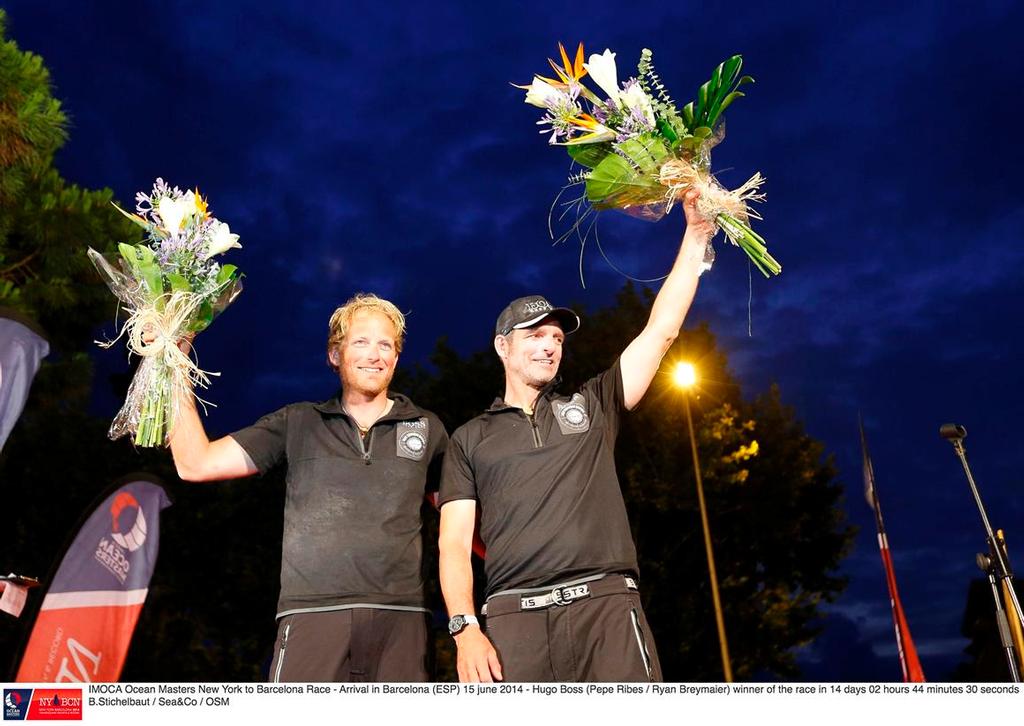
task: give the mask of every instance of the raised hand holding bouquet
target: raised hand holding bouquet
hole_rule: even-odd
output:
[[[234,265],[222,265],[213,258],[240,245],[228,225],[211,216],[206,202],[197,190],[184,192],[158,178],[150,195],[138,193],[135,215],[118,209],[147,232],[146,242],[135,245],[119,244],[119,255],[103,255],[90,248],[88,254],[105,282],[129,313],[118,337],[126,336],[129,350],[143,358],[129,388],[126,400],[113,422],[109,434],[112,440],[132,432],[136,445],[150,447],[164,444],[181,396],[193,395],[194,387],[208,387],[210,373],[202,371],[178,346],[180,340],[205,329],[241,292],[241,275]],[[117,340],[100,344],[109,348]]]
[[[723,111],[744,94],[737,89],[754,79],[739,75],[743,60],[737,54],[716,67],[710,80],[700,87],[697,100],[678,110],[653,68],[651,50],[643,49],[636,77],[619,84],[614,53],[593,54],[585,64],[582,42],[572,63],[560,43],[561,64],[548,60],[559,78],[552,79],[537,75],[527,89],[526,102],[546,111],[540,122],[552,145],[565,145],[573,160],[588,170],[570,177],[570,185],[584,184],[586,193],[570,204],[577,208],[577,219],[570,232],[579,230],[586,217],[594,210],[615,209],[655,222],[663,217],[689,188],[699,191],[698,209],[704,218],[715,223],[733,243],[742,248],[765,277],[781,272],[781,266],[768,252],[764,239],[751,229],[749,220],[761,218],[747,203],[764,199],[759,190],[764,180],[758,172],[735,191],[725,190],[710,171],[710,150],[724,138]],[[598,95],[581,82],[587,74],[605,97]],[[714,252],[709,243],[706,267],[710,267]]]

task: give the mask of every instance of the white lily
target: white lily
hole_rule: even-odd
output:
[[[621,92],[618,86],[615,54],[607,48],[602,55],[592,54],[588,63],[583,65],[592,79],[611,99],[617,103]]]
[[[541,108],[548,108],[552,103],[556,103],[563,94],[562,92],[536,76],[527,90],[525,103]]]
[[[208,248],[206,254],[207,259],[233,248],[242,248],[238,242],[239,235],[230,233],[229,224],[217,221],[211,228],[211,236]]]
[[[158,209],[159,215],[165,229],[170,235],[175,236],[180,229],[185,218],[187,208],[184,199],[175,200],[169,197],[165,197],[159,201]]]
[[[622,92],[621,97],[622,102],[629,108],[639,110],[649,124],[653,127],[655,123],[655,117],[650,97],[645,93],[638,83],[633,83],[627,90]]]

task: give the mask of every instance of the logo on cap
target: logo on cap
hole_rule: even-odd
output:
[[[549,302],[541,298],[540,300],[532,301],[525,303],[523,310],[524,314],[530,314],[544,312],[553,309]]]

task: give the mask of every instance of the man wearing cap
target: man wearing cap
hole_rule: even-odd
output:
[[[696,212],[697,193],[690,191],[683,202],[687,226],[676,261],[657,296],[647,324],[611,368],[565,396],[555,391],[564,338],[579,328],[580,320],[572,310],[554,307],[539,294],[513,300],[497,319],[494,344],[505,370],[505,396],[453,434],[444,463],[441,486],[440,579],[458,651],[460,681],[650,681],[662,678],[654,642],[640,603],[636,554],[612,455],[622,413],[634,408],[645,394],[666,352],[677,336],[694,295],[707,244],[716,229]],[[481,611],[484,628],[475,615],[470,554],[476,518],[485,547],[486,603]]]
[[[208,440],[192,400],[183,402],[169,442],[180,477],[193,482],[244,477],[264,472],[284,461],[287,467],[277,639],[270,675],[272,681],[426,681],[427,630],[421,566],[421,507],[426,489],[432,489],[448,439],[441,421],[403,396],[388,391],[404,338],[405,318],[395,305],[374,295],[357,295],[335,311],[328,326],[327,361],[340,377],[341,389],[335,397],[320,403],[296,403],[269,414],[251,426],[214,441]]]

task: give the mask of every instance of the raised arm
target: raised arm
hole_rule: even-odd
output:
[[[194,482],[212,481],[245,477],[258,473],[258,469],[246,451],[230,435],[210,442],[200,419],[192,395],[179,402],[178,412],[170,436],[170,446],[178,474],[181,479]]]
[[[475,614],[473,598],[473,577],[471,554],[476,517],[476,502],[470,498],[446,502],[441,509],[439,548],[440,581],[449,617],[458,614]],[[455,638],[457,649],[457,668],[460,682],[491,682],[502,679],[501,666],[495,649],[478,625],[468,625]]]
[[[696,208],[698,193],[692,190],[685,194],[683,205],[687,225],[677,257],[654,302],[648,322],[643,331],[630,343],[622,354],[620,366],[623,380],[625,404],[627,409],[634,409],[646,393],[663,357],[677,337],[694,296],[707,245],[715,231],[714,225],[701,217]]]
[[[195,398],[191,394],[181,396],[178,402],[178,411],[169,436],[170,446],[178,475],[182,480],[195,482],[212,481],[245,477],[258,473],[258,469],[246,451],[230,435],[210,442],[195,406]],[[177,344],[184,354],[189,355],[191,351],[192,335]],[[152,335],[148,333],[143,336],[149,343],[152,339]]]

